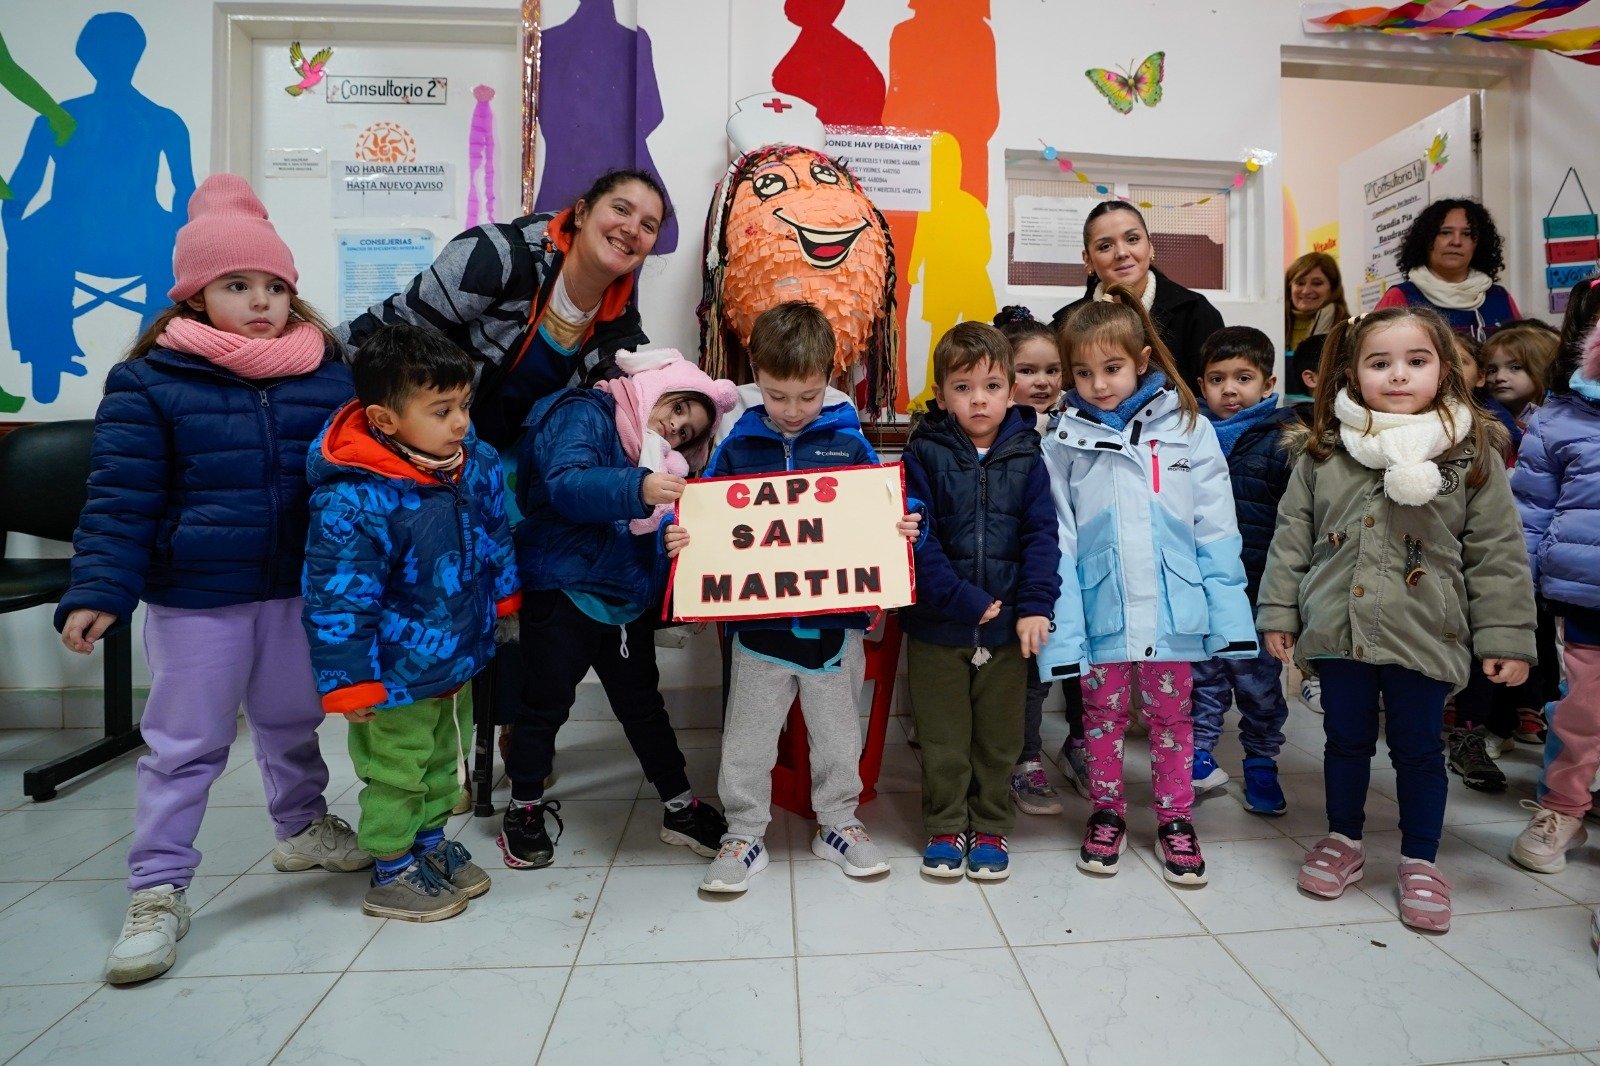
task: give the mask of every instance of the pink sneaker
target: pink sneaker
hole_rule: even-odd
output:
[[[1449,930],[1451,919],[1451,884],[1433,863],[1420,860],[1406,859],[1399,864],[1398,880],[1399,896],[1399,916],[1404,924],[1423,931],[1443,933]]]
[[[1581,845],[1587,840],[1587,831],[1583,825],[1583,820],[1543,807],[1532,801],[1524,799],[1520,805],[1534,812],[1530,822],[1514,841],[1510,851],[1510,858],[1519,865],[1532,871],[1549,874],[1560,872],[1566,864],[1566,851]]]
[[[1330,835],[1317,842],[1307,853],[1298,876],[1298,888],[1310,894],[1329,899],[1338,898],[1348,886],[1363,878],[1364,854],[1362,849],[1343,839]]]

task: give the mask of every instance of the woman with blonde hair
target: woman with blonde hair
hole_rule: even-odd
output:
[[[1284,307],[1285,311],[1285,353],[1291,355],[1306,338],[1328,333],[1336,322],[1350,317],[1337,260],[1326,252],[1310,252],[1299,257],[1290,264],[1285,273]]]

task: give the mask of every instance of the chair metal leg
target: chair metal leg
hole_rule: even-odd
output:
[[[489,817],[495,812],[492,798],[493,782],[493,760],[496,735],[495,716],[495,698],[498,656],[472,680],[474,720],[474,765],[472,773],[473,812],[476,817]]]
[[[144,741],[133,722],[132,664],[132,640],[130,627],[124,625],[106,635],[102,642],[104,661],[104,738],[84,746],[69,754],[24,771],[24,793],[36,802],[44,802],[54,798],[60,785],[141,746]]]

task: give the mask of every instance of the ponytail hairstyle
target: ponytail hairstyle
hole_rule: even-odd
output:
[[[1368,407],[1361,396],[1356,371],[1362,345],[1372,333],[1408,319],[1427,333],[1439,360],[1441,372],[1438,392],[1424,411],[1437,411],[1446,426],[1453,430],[1451,400],[1457,412],[1473,421],[1468,436],[1475,451],[1467,479],[1468,487],[1481,487],[1495,467],[1504,467],[1501,458],[1508,441],[1508,432],[1473,400],[1471,383],[1466,380],[1461,360],[1457,357],[1453,332],[1439,314],[1429,307],[1405,306],[1379,310],[1335,323],[1323,347],[1311,427],[1298,432],[1291,426],[1285,433],[1293,451],[1304,451],[1317,463],[1328,459],[1340,448],[1340,423],[1335,412],[1335,395],[1342,390],[1364,409]]]
[[[132,361],[144,357],[160,346],[159,337],[174,319],[186,318],[210,324],[205,314],[190,307],[186,301],[178,301],[162,311],[136,339],[124,357],[124,361]],[[317,328],[323,337],[325,350],[340,352],[340,346],[331,328],[319,314],[296,294],[291,293],[289,303],[289,316],[284,332],[300,323],[307,323]]]
[[[1559,395],[1572,392],[1571,377],[1583,363],[1585,339],[1600,316],[1600,276],[1580,282],[1571,289],[1560,333],[1560,347],[1557,356],[1548,369],[1547,385],[1551,393]]]
[[[1089,347],[1110,347],[1123,351],[1136,362],[1145,347],[1150,349],[1150,365],[1166,376],[1168,385],[1177,395],[1180,407],[1186,417],[1186,429],[1192,430],[1199,417],[1199,408],[1193,392],[1182,379],[1172,356],[1139,298],[1126,286],[1118,284],[1108,287],[1103,298],[1080,303],[1061,325],[1058,334],[1064,369],[1070,374],[1076,352]]]

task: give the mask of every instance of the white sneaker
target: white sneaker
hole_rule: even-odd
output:
[[[159,885],[133,893],[122,930],[108,958],[106,980],[113,985],[131,984],[158,976],[172,967],[177,959],[177,941],[185,937],[190,925],[190,911],[185,890],[171,885]]]
[[[1302,681],[1299,694],[1302,703],[1311,713],[1322,714],[1323,710],[1320,700],[1321,683],[1319,679],[1306,677]]]
[[[763,840],[753,841],[731,836],[722,840],[719,852],[709,866],[699,886],[702,891],[719,894],[739,894],[747,892],[749,879],[768,867],[769,859]]]
[[[282,872],[302,871],[317,867],[338,872],[352,872],[372,867],[373,857],[359,848],[354,830],[341,818],[330,813],[314,821],[297,835],[278,842],[271,855],[274,868]]]
[[[1513,750],[1517,746],[1513,737],[1499,737],[1485,729],[1484,734],[1485,748],[1486,752],[1491,759],[1498,760],[1505,754]]]
[[[811,848],[813,854],[838,864],[846,875],[855,878],[868,877],[887,872],[890,867],[880,848],[872,842],[864,827],[858,823],[841,827],[819,827],[812,837]]]

